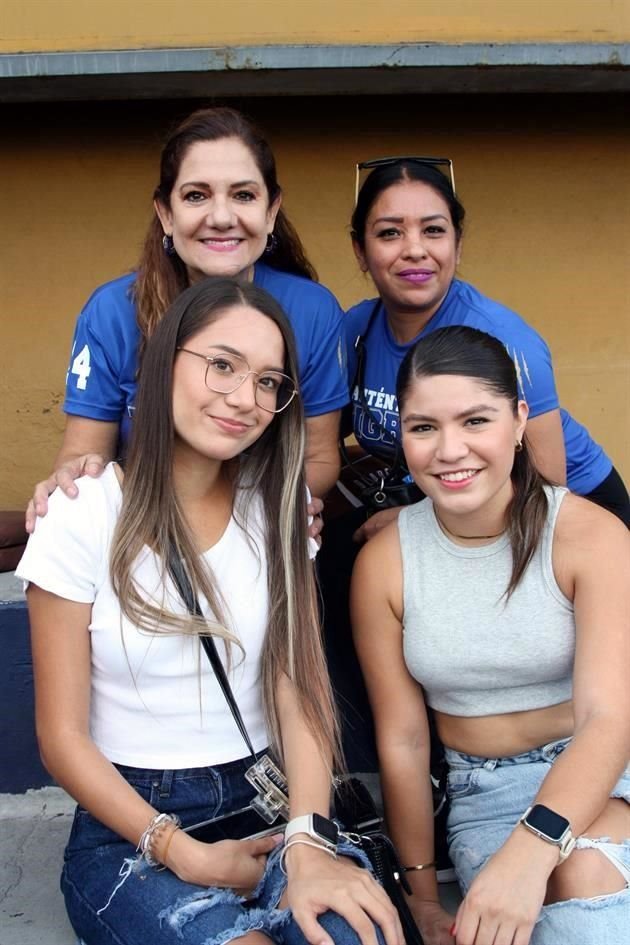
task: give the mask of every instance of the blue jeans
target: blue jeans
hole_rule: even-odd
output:
[[[287,883],[279,865],[280,847],[271,853],[259,885],[247,902],[229,889],[199,886],[185,883],[169,870],[158,871],[139,858],[133,846],[91,816],[84,808],[77,808],[66,852],[61,881],[67,912],[81,945],[217,945],[221,945],[256,929],[282,945],[306,945],[306,940],[290,911],[276,908]],[[158,811],[178,814],[184,827],[247,806],[254,792],[243,776],[252,759],[245,759],[216,767],[162,771],[116,766],[131,786]],[[336,945],[360,945],[358,936],[340,916],[329,911],[318,918]],[[366,864],[365,857],[350,844],[343,842],[339,851]]]
[[[451,801],[447,827],[450,853],[462,891],[466,893],[475,876],[508,838],[526,809],[530,806],[555,760],[571,740],[564,739],[513,757],[490,759],[468,755],[446,748],[445,754],[448,765],[447,791]],[[617,893],[592,898],[561,901],[543,907],[531,938],[530,945],[620,945],[628,940],[630,925],[630,837],[620,844],[609,843],[606,838],[592,840],[582,837],[577,840],[577,848],[595,847],[616,866],[626,881],[625,889]],[[620,797],[630,803],[630,765],[611,793],[611,797]]]

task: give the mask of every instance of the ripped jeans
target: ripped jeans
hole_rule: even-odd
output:
[[[462,891],[466,893],[476,875],[508,838],[526,809],[531,805],[554,761],[571,740],[563,739],[513,757],[490,759],[468,755],[446,748],[445,755],[448,765],[447,792],[451,801],[447,827],[450,853]],[[570,899],[543,906],[530,940],[530,945],[618,945],[629,940],[630,930],[630,835],[622,844],[612,844],[605,838],[577,838],[577,849],[595,847],[614,865],[625,880],[625,890],[588,899]],[[611,792],[611,797],[623,798],[630,804],[630,765]]]
[[[61,884],[68,915],[81,945],[221,945],[257,929],[281,945],[306,945],[306,941],[290,911],[276,908],[287,884],[279,863],[281,846],[269,856],[263,877],[247,902],[229,889],[207,888],[185,883],[169,870],[155,870],[139,859],[134,847],[99,822],[81,807],[77,808],[66,852]],[[184,827],[247,806],[254,792],[243,775],[251,763],[250,758],[218,766],[183,770],[159,771],[117,766],[118,770],[140,795],[158,811],[178,814]],[[358,936],[340,916],[329,911],[318,918],[336,945],[361,945]],[[339,844],[339,851],[366,864],[365,856],[348,842]],[[377,929],[379,943],[384,941]]]

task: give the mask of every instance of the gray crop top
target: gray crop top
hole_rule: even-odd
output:
[[[571,699],[575,640],[574,606],[559,589],[552,568],[552,539],[558,510],[567,490],[559,487],[545,487],[549,505],[542,541],[515,591],[506,603],[504,595],[511,574],[512,556],[507,535],[488,545],[466,549],[448,539],[437,524],[431,499],[402,509],[398,521],[403,567],[403,646],[405,662],[412,676],[424,687],[427,703],[439,711],[457,716],[470,717],[542,708]]]

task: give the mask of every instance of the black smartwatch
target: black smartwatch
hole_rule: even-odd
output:
[[[566,859],[575,847],[576,841],[572,833],[569,821],[549,808],[539,803],[527,809],[518,822],[542,839],[558,847],[560,863]]]
[[[329,850],[336,851],[338,842],[339,830],[337,824],[317,813],[313,813],[296,817],[289,821],[285,830],[285,843],[293,836],[297,834],[305,834],[317,843]]]

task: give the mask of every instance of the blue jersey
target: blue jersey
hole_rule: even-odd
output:
[[[140,333],[137,323],[133,292],[136,275],[132,273],[101,286],[92,294],[77,320],[67,378],[64,411],[69,414],[105,421],[120,422],[122,440],[127,438],[135,399]],[[307,418],[341,409],[349,400],[346,373],[345,342],[342,332],[342,312],[334,296],[324,287],[303,277],[278,271],[261,263],[255,265],[254,283],[268,291],[280,304],[288,317],[295,335],[299,362],[299,387]]]
[[[443,302],[424,328],[413,340],[406,344],[397,344],[390,330],[383,305],[379,305],[366,341],[364,395],[371,412],[388,432],[388,437],[374,424],[358,402],[358,390],[352,390],[354,432],[361,446],[369,452],[382,452],[392,442],[391,437],[400,438],[399,417],[395,393],[397,373],[405,354],[419,338],[437,329],[453,325],[463,325],[481,330],[497,338],[504,344],[515,364],[522,398],[527,401],[531,418],[559,408],[550,350],[542,337],[517,314],[499,303],[485,297],[472,286],[459,280],[454,280]],[[567,481],[569,488],[577,494],[586,495],[602,483],[611,471],[612,463],[598,444],[594,442],[586,429],[561,408],[561,415],[567,465]],[[377,300],[362,301],[346,313],[345,330],[348,352],[348,377],[351,385],[355,377],[357,362],[354,346],[357,336],[364,333]]]

